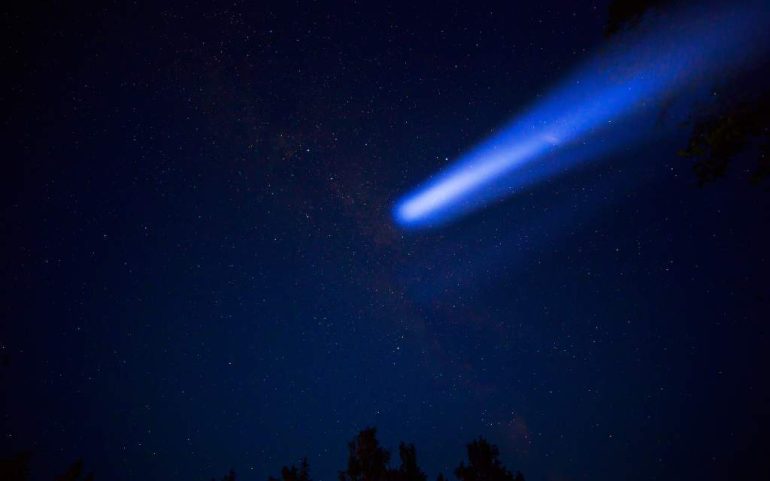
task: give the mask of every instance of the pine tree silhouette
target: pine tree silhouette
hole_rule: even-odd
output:
[[[376,428],[371,427],[363,430],[349,443],[349,453],[347,469],[339,473],[339,481],[391,481],[393,475],[388,468],[388,464],[390,459],[390,453],[385,449],[380,446],[376,436]]]

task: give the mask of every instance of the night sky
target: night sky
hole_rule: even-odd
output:
[[[393,202],[528,106],[606,42],[607,2],[541,1],[524,3],[419,2],[391,5],[375,2],[254,2],[40,3],[2,12],[2,173],[0,177],[0,457],[31,449],[33,479],[50,479],[80,456],[98,480],[209,479],[234,468],[242,480],[263,480],[306,455],[315,481],[333,481],[346,462],[346,442],[365,426],[376,426],[383,445],[393,450],[400,440],[416,443],[419,462],[431,480],[440,472],[451,476],[470,440],[481,435],[499,446],[503,462],[532,480],[711,479],[768,466],[770,416],[770,194],[746,180],[749,163],[737,158],[725,178],[699,188],[689,160],[678,156],[688,129],[551,178],[447,226],[406,231],[392,221]]]

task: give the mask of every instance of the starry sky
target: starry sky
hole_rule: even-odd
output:
[[[687,130],[648,145],[633,145],[604,160],[551,179],[439,230],[406,231],[395,225],[390,212],[395,200],[505,122],[606,43],[607,2],[540,1],[523,3],[415,2],[400,4],[360,2],[77,2],[36,3],[3,9],[2,102],[3,174],[0,178],[0,456],[32,449],[33,479],[49,479],[79,456],[99,479],[210,479],[234,468],[242,480],[260,480],[307,455],[314,480],[333,481],[346,462],[346,442],[365,426],[376,426],[382,443],[393,450],[400,440],[416,443],[420,465],[429,475],[450,474],[464,456],[464,444],[481,434],[500,447],[502,462],[533,480],[710,479],[767,464],[770,396],[766,365],[770,362],[769,195],[745,180],[749,163],[736,162],[726,178],[699,189],[690,162],[677,156]]]

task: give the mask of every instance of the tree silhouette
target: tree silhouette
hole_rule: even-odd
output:
[[[339,473],[339,481],[426,481],[427,477],[417,463],[416,447],[412,444],[400,443],[399,448],[400,466],[396,469],[389,468],[390,452],[379,445],[376,435],[376,429],[371,427],[363,430],[349,443],[348,469]]]
[[[289,467],[284,466],[281,471],[281,476],[280,480],[271,476],[267,481],[311,481],[309,474],[309,464],[307,458],[302,458],[299,468],[293,465]]]
[[[729,86],[722,86],[719,90],[720,103],[707,111],[696,115],[693,122],[693,127],[687,147],[678,153],[684,157],[694,160],[693,169],[698,182],[702,186],[725,175],[732,160],[739,154],[757,145],[757,162],[750,176],[751,182],[758,183],[770,177],[770,88],[733,83]],[[604,33],[610,36],[636,25],[645,13],[662,6],[683,3],[678,0],[613,0],[608,7],[608,18]],[[757,78],[767,78],[770,68],[767,64],[756,67],[752,77]]]
[[[376,428],[370,427],[361,431],[348,444],[348,458],[346,470],[339,472],[339,481],[427,481],[427,477],[418,464],[415,445],[401,442],[399,446],[400,465],[396,469],[389,466],[390,452],[379,444],[376,434]],[[469,464],[461,463],[455,471],[458,481],[524,481],[524,477],[519,473],[513,474],[498,460],[499,453],[497,447],[480,438],[467,445],[467,449]],[[30,452],[23,452],[12,457],[0,460],[0,481],[28,481]],[[268,481],[311,481],[308,458],[301,458],[299,465],[284,466],[281,470],[280,478],[268,477]],[[94,481],[94,473],[85,474],[83,461],[79,459],[63,473],[55,478],[55,481]],[[231,469],[220,481],[236,481],[236,472]],[[435,481],[448,481],[443,474],[439,474]],[[218,481],[215,477],[210,481]]]
[[[707,183],[725,175],[731,160],[737,155],[749,148],[753,139],[759,142],[758,162],[751,176],[752,182],[759,182],[770,176],[770,94],[765,94],[751,101],[735,98],[726,105],[721,106],[717,111],[699,118],[695,123],[687,148],[681,151],[681,155],[695,159],[694,169],[700,185]]]
[[[460,481],[525,481],[523,476],[519,471],[514,475],[498,460],[499,451],[496,446],[489,443],[484,438],[480,438],[467,445],[467,452],[469,464],[466,466],[463,461],[456,469],[455,474]]]
[[[402,442],[399,446],[399,452],[401,463],[397,473],[397,477],[398,481],[426,481],[427,477],[417,464],[416,449],[413,444],[406,444]]]
[[[388,466],[390,455],[388,451],[380,446],[376,436],[376,428],[371,427],[360,431],[356,438],[349,442],[349,453],[347,467],[346,471],[339,472],[339,481],[392,481],[392,476]]]

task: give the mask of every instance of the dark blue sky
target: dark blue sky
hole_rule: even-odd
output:
[[[430,476],[450,474],[464,456],[464,444],[482,434],[500,447],[503,462],[534,480],[710,479],[757,462],[767,450],[768,406],[770,196],[744,178],[750,164],[739,158],[725,179],[698,189],[689,161],[675,155],[688,135],[629,149],[605,161],[547,182],[443,229],[403,233],[389,218],[394,200],[532,102],[604,42],[607,2],[542,1],[510,6],[427,2],[404,5],[318,3],[214,6],[206,2],[135,5],[35,5],[3,14],[5,76],[2,91],[3,168],[0,213],[0,348],[6,362],[0,369],[0,455],[32,449],[34,479],[49,479],[79,456],[99,479],[210,479],[233,467],[244,480],[263,480],[306,454],[315,480],[332,481],[345,464],[346,443],[359,429],[375,424],[385,445],[394,450],[399,440],[416,443],[420,463]]]

